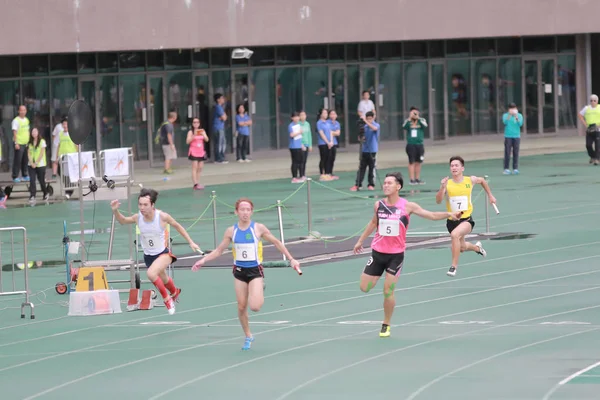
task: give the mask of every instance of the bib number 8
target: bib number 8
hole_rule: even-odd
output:
[[[149,246],[154,247],[154,241],[151,239],[149,240],[148,241]]]

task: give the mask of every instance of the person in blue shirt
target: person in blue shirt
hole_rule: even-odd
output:
[[[292,183],[296,183],[303,182],[304,180],[301,174],[301,169],[303,161],[303,155],[302,151],[303,143],[302,144],[303,132],[302,127],[299,123],[299,112],[293,112],[291,116],[292,121],[288,126],[289,142],[289,146],[291,157],[291,163]]]
[[[249,154],[249,144],[250,126],[252,125],[252,121],[248,114],[245,112],[245,108],[243,104],[237,106],[236,123],[236,161],[241,162],[248,162],[251,161],[245,157]]]
[[[215,142],[215,163],[227,163],[225,157],[226,145],[227,147],[225,132],[225,122],[227,119],[227,115],[224,109],[225,98],[222,94],[218,93],[214,96],[215,103],[213,121],[213,130],[217,138]]]
[[[338,145],[338,137],[341,133],[341,127],[339,121],[337,121],[337,114],[335,110],[330,110],[329,115],[329,120],[330,130],[333,142],[333,145],[330,150],[329,157],[329,161],[326,174],[328,174],[334,181],[340,178],[333,174],[333,170],[335,162]]]
[[[511,174],[509,167],[511,152],[513,157],[513,174],[519,174],[518,164],[520,144],[521,128],[523,124],[523,115],[519,113],[515,103],[511,103],[508,108],[508,112],[505,112],[502,119],[505,127],[504,132],[505,137],[504,142],[504,174],[507,175]]]
[[[320,164],[319,162],[320,178],[321,181],[327,181],[332,180],[331,175],[328,175],[329,165],[329,160],[332,148],[334,144],[331,132],[331,127],[327,119],[328,117],[328,109],[321,109],[319,112],[319,119],[317,122],[316,126],[318,141],[318,146],[320,154]]]
[[[349,190],[353,191],[357,191],[361,189],[367,167],[369,168],[368,179],[368,190],[375,190],[375,182],[374,184],[376,157],[378,150],[378,146],[380,127],[378,123],[374,121],[374,113],[370,111],[362,118],[366,124],[364,130],[364,141],[362,144],[360,164],[355,185]]]

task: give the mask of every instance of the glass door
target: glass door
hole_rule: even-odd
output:
[[[252,150],[254,142],[253,133],[255,130],[260,131],[265,121],[255,121],[256,106],[255,102],[250,100],[250,90],[249,73],[246,71],[233,71],[233,83],[231,109],[232,139],[228,139],[228,142],[232,144],[232,151],[235,152],[237,148],[237,130],[236,117],[238,113],[238,107],[243,106],[244,110],[253,121],[253,125],[250,127],[249,150]],[[258,123],[256,127],[254,126],[254,122]]]
[[[346,72],[345,68],[330,68],[329,75],[329,80],[330,86],[329,91],[329,99],[330,109],[335,111],[337,115],[337,120],[340,124],[340,135],[338,138],[338,146],[345,147],[349,142],[349,138],[347,129],[350,125],[348,124],[346,108]]]
[[[447,101],[445,86],[445,77],[446,77],[444,61],[430,62],[430,72],[429,76],[430,82],[430,98],[429,102],[430,106],[429,124],[433,140],[445,140],[447,137]]]
[[[101,150],[100,138],[97,134],[98,128],[98,123],[97,119],[98,111],[97,92],[96,81],[95,77],[90,79],[79,79],[78,97],[89,105],[91,109],[93,118],[92,131],[91,135],[87,138],[82,147],[82,151],[92,151]]]
[[[209,94],[209,78],[207,73],[194,74],[194,95],[192,100],[194,105],[193,116],[200,118],[201,126],[206,132],[210,139],[211,131],[211,126],[209,118],[210,101]],[[205,146],[207,159],[211,157],[211,143],[209,140],[209,144]]]
[[[215,119],[215,108],[216,104],[213,98],[217,95],[222,95],[224,98],[223,109],[227,117],[227,119],[224,124],[225,135],[227,146],[225,149],[231,149],[232,143],[231,139],[232,135],[232,128],[234,129],[235,125],[233,120],[231,119],[235,117],[235,112],[232,107],[233,99],[231,83],[231,71],[227,70],[221,70],[217,71],[213,71],[210,79],[211,89],[209,100],[209,114],[211,133],[209,144],[212,143],[211,145],[213,154],[218,145],[218,132],[214,132],[213,123]],[[225,160],[228,159],[226,150]]]
[[[148,141],[149,147],[148,151],[150,155],[149,159],[151,167],[158,166],[164,161],[164,156],[162,150],[162,146],[159,140],[157,144],[158,129],[166,118],[166,105],[164,101],[164,81],[162,76],[154,75],[149,75],[147,80],[146,93],[148,94],[146,97],[146,104],[148,127]]]
[[[523,72],[524,78],[525,108],[524,112],[526,129],[527,134],[535,134],[552,133],[556,132],[557,121],[556,92],[556,64],[554,58],[540,58],[536,59],[528,59],[524,60]]]

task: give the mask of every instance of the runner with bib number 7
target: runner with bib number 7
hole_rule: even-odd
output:
[[[474,245],[465,241],[465,236],[471,233],[475,225],[472,215],[473,211],[472,196],[473,185],[480,184],[486,192],[491,204],[495,205],[496,201],[487,182],[484,178],[475,176],[464,176],[464,159],[458,155],[450,158],[449,164],[452,178],[446,177],[442,178],[440,188],[436,194],[436,203],[440,205],[445,195],[447,209],[450,213],[458,211],[462,213],[459,221],[448,220],[446,224],[451,237],[452,264],[446,275],[455,277],[458,264],[460,253],[466,251],[473,251],[486,258],[486,253],[480,241],[476,242]]]
[[[395,305],[394,289],[403,267],[406,238],[410,215],[414,214],[429,220],[442,220],[448,218],[456,220],[460,219],[460,212],[433,212],[423,209],[417,204],[400,197],[399,192],[402,188],[404,183],[401,173],[387,173],[383,183],[383,191],[386,198],[375,203],[374,208],[374,215],[354,247],[354,254],[362,253],[364,240],[375,231],[375,235],[371,244],[372,253],[362,273],[360,280],[360,290],[368,293],[376,284],[385,271],[384,292],[384,318],[379,336],[386,337],[390,336],[390,324]]]

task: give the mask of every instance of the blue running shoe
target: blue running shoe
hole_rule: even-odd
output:
[[[243,345],[242,350],[249,350],[251,348],[251,344],[254,340],[254,338],[252,337],[247,337],[245,338],[244,347]]]

